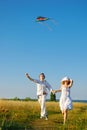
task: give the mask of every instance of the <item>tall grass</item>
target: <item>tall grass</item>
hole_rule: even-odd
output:
[[[87,104],[85,103],[73,103],[73,108],[68,114],[68,119],[65,125],[63,125],[63,118],[59,108],[59,104],[56,102],[46,102],[47,109],[49,117],[49,119],[48,121],[39,118],[40,116],[40,109],[39,105],[37,101],[30,101],[26,102],[22,101],[10,101],[0,100],[0,130],[87,130]]]

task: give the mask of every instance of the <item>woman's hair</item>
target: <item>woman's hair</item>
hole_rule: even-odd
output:
[[[44,73],[40,73],[39,77],[40,75],[44,75],[43,76],[45,80],[45,74]]]
[[[64,86],[65,83],[66,81],[68,86],[70,84],[70,80],[66,80],[61,82]]]

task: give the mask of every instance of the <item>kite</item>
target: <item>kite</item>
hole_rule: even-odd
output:
[[[48,27],[49,30],[52,30],[52,28],[45,22],[49,20],[53,22],[53,23],[57,23],[51,18],[45,17],[40,16],[36,18],[36,22],[41,23]]]
[[[49,18],[40,16],[36,18],[36,22],[40,22],[45,21],[51,19]]]

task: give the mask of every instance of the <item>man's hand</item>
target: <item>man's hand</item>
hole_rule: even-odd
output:
[[[27,73],[25,73],[26,77],[29,78],[29,74]]]
[[[26,77],[30,80],[33,81],[35,80],[31,78],[28,73],[25,73]]]
[[[54,90],[52,90],[53,95],[57,92]]]

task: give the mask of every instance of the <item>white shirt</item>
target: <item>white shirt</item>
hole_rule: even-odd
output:
[[[51,92],[52,91],[52,87],[51,86],[46,80],[42,81],[34,79],[35,84],[36,82],[37,88],[37,95],[43,95],[43,93],[46,93],[47,95],[47,89]]]

